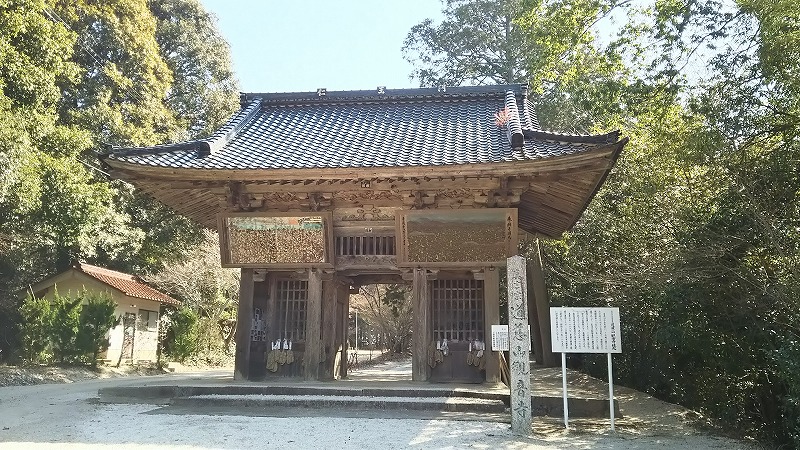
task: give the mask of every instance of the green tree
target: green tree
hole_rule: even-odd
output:
[[[59,363],[72,362],[77,355],[76,340],[80,323],[80,310],[81,298],[75,299],[61,295],[55,292],[52,302],[52,319],[51,336],[53,348],[53,355]]]
[[[53,319],[53,314],[50,301],[46,299],[34,297],[33,295],[29,295],[22,304],[20,308],[20,314],[22,318],[21,324],[22,356],[25,361],[32,363],[39,363],[48,362],[50,355],[50,351],[51,331]]]
[[[443,0],[443,14],[445,18],[441,24],[435,24],[429,18],[411,28],[403,46],[404,57],[417,66],[411,76],[424,86],[510,83],[527,81],[528,73],[527,54],[537,52],[537,46],[530,34],[526,33],[515,21],[525,9],[535,5],[536,1],[510,0],[496,1],[484,0]]]
[[[505,0],[497,2],[481,0],[443,0],[443,23],[436,25],[429,19],[413,27],[404,42],[404,57],[416,66],[411,76],[423,86],[505,83],[527,83],[534,97],[544,126],[554,129],[584,132],[606,119],[601,118],[617,113],[628,75],[617,47],[609,45],[604,48],[597,41],[597,24],[628,2],[617,0],[561,0],[549,2],[538,0]]]
[[[545,246],[547,278],[554,304],[618,306],[622,309],[625,352],[618,359],[617,381],[700,410],[730,429],[792,447],[800,445],[797,377],[794,372],[800,339],[798,197],[800,182],[796,172],[800,110],[800,84],[797,77],[800,48],[800,9],[795,2],[783,0],[612,2],[568,0],[527,4],[512,22],[533,44],[527,66],[520,69],[532,88],[544,127],[576,131],[617,128],[632,139],[612,173],[572,232]],[[414,76],[432,85],[467,58],[491,71],[499,46],[486,46],[502,34],[499,29],[482,43],[465,47],[476,28],[469,25],[481,19],[479,8],[460,21],[464,33],[434,35],[431,26],[414,28],[407,41],[424,47]],[[618,34],[598,41],[596,24],[618,8],[624,8]],[[583,368],[604,376],[605,360],[583,357]],[[445,24],[456,17],[446,12]]]
[[[109,342],[107,337],[109,330],[115,326],[119,320],[115,315],[116,304],[108,293],[104,292],[97,294],[89,293],[84,289],[79,297],[83,303],[79,318],[79,327],[76,339],[77,352],[82,359],[88,357],[91,366],[96,367],[98,354],[109,347]]]
[[[199,339],[197,350],[203,354],[206,359],[218,359],[213,355],[220,352],[229,354],[235,328],[235,317],[238,303],[239,287],[239,271],[235,269],[227,269],[220,266],[219,240],[216,232],[205,230],[202,244],[196,247],[181,262],[167,263],[158,271],[146,277],[148,281],[164,291],[169,293],[182,301],[184,306],[192,309],[198,314]]]
[[[67,268],[72,259],[78,258],[125,271],[141,272],[179,259],[203,238],[197,226],[121,182],[107,182],[93,154],[102,145],[149,145],[208,134],[237,108],[237,87],[231,73],[228,52],[212,20],[196,1],[169,1],[57,2],[50,0],[23,0],[0,3],[0,224],[0,344],[1,356],[9,355],[18,345],[19,293],[28,285]]]
[[[181,362],[196,354],[198,345],[198,324],[199,316],[193,309],[184,306],[170,314],[168,319],[173,338],[171,344],[167,349],[170,356]]]
[[[217,30],[215,18],[203,9],[198,0],[174,0],[166,1],[148,0],[148,6],[156,19],[156,38],[161,54],[174,76],[166,102],[179,119],[181,128],[189,138],[205,137],[210,135],[238,109],[238,85],[232,69],[229,47]]]
[[[179,136],[175,114],[163,101],[173,80],[172,74],[161,55],[155,38],[156,21],[144,0],[112,0],[100,3],[87,1],[60,3],[54,8],[44,12],[76,33],[72,60],[81,68],[80,77],[64,87],[59,106],[61,120],[90,131],[95,149],[101,144],[128,146],[151,145],[171,141]]]

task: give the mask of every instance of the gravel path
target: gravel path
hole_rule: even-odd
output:
[[[153,405],[108,405],[91,402],[100,387],[151,384],[199,383],[229,378],[229,371],[208,371],[148,377],[101,379],[56,385],[0,387],[0,449],[42,448],[47,449],[162,449],[271,448],[292,449],[341,448],[345,449],[430,448],[454,449],[469,448],[500,449],[556,449],[565,448],[632,449],[645,448],[678,449],[690,448],[694,450],[752,448],[745,443],[712,436],[667,423],[664,427],[651,429],[622,428],[618,433],[610,433],[601,422],[575,422],[575,430],[565,431],[558,420],[535,418],[533,434],[528,438],[511,435],[508,424],[484,421],[461,421],[409,418],[395,419],[326,417],[321,415],[335,415],[335,409],[325,413],[310,409],[307,417],[272,417],[235,415],[168,414]]]

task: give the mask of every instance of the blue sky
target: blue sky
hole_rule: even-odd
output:
[[[230,45],[235,70],[240,83],[240,89],[245,92],[274,92],[313,91],[322,87],[332,90],[373,89],[380,85],[389,88],[419,87],[408,78],[413,67],[402,58],[402,44],[411,27],[429,17],[438,22],[441,18],[441,3],[437,0],[264,0],[260,1],[226,0],[202,0],[203,6],[218,17],[218,28]]]

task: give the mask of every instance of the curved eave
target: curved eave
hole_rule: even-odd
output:
[[[106,158],[104,162],[109,166],[113,176],[130,182],[157,200],[206,227],[214,227],[217,214],[225,211],[226,206],[220,199],[220,186],[231,182],[279,184],[285,187],[297,186],[322,192],[348,189],[348,184],[362,180],[418,180],[422,190],[442,179],[507,179],[530,180],[529,188],[520,195],[519,207],[519,227],[530,233],[556,238],[573,227],[605,180],[627,142],[627,138],[611,144],[601,145],[583,152],[557,157],[507,162],[451,165],[391,167],[272,169],[197,169],[160,167],[135,164]]]
[[[265,181],[317,179],[326,180],[359,179],[365,180],[377,178],[398,177],[480,176],[484,175],[507,176],[544,171],[554,171],[565,170],[601,158],[608,158],[608,154],[624,144],[625,140],[613,144],[601,145],[586,151],[558,157],[514,161],[443,165],[350,167],[344,168],[293,168],[215,169],[193,168],[180,168],[146,165],[120,161],[106,157],[101,160],[118,176],[130,181],[140,177],[181,180],[199,180]]]
[[[617,161],[629,139],[626,137],[609,147],[611,151],[608,157],[608,164],[605,170],[596,174],[583,190],[588,193],[584,198],[583,202],[572,212],[571,216],[563,215],[559,221],[558,214],[550,205],[555,194],[551,196],[547,191],[543,195],[532,190],[522,195],[519,207],[519,227],[527,232],[557,239],[565,232],[573,228],[604,183]],[[554,192],[565,191],[569,189],[578,182],[574,176],[566,175],[548,187]],[[557,226],[557,222],[563,222],[564,226]]]

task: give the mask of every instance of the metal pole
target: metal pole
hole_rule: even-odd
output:
[[[568,422],[568,402],[567,387],[566,364],[566,353],[561,352],[562,360],[562,379],[563,401],[564,423],[566,429],[569,429]]]
[[[610,414],[610,420],[611,430],[615,431],[614,401],[613,383],[612,364],[612,354],[608,352],[608,374],[609,392]]]

